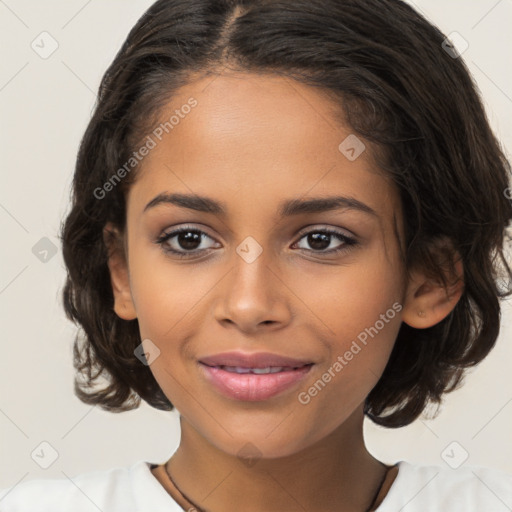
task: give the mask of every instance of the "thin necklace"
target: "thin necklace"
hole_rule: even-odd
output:
[[[182,492],[173,479],[170,474],[167,467],[167,463],[165,463],[164,466],[165,471],[170,481],[183,498],[187,501],[199,512],[205,512],[197,505],[186,495]],[[379,485],[371,503],[369,507],[365,512],[371,512],[371,511],[375,504],[385,481],[387,475],[390,468],[387,468]]]

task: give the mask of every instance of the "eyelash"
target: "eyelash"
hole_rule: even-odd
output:
[[[191,258],[201,252],[208,251],[209,249],[196,250],[183,252],[174,250],[164,246],[164,244],[181,233],[186,233],[193,232],[211,238],[208,234],[203,231],[196,228],[188,227],[183,227],[168,233],[163,234],[154,242],[160,246],[164,253],[173,255],[179,258]],[[338,248],[327,251],[317,250],[299,249],[301,250],[323,255],[324,254],[339,254],[343,252],[347,252],[359,244],[357,240],[335,230],[327,228],[323,229],[312,230],[302,234],[299,239],[299,241],[311,234],[325,234],[334,236],[344,243]]]

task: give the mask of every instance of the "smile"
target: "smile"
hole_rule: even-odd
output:
[[[266,400],[290,390],[299,384],[310,371],[313,363],[306,364],[300,367],[270,366],[257,368],[236,366],[226,366],[222,365],[212,366],[199,362],[200,371],[212,388],[227,398],[243,401],[261,401]]]
[[[225,371],[232,373],[245,374],[251,373],[258,374],[262,374],[277,373],[285,371],[291,371],[297,369],[301,367],[275,367],[255,368],[251,368],[235,366],[224,366],[214,366],[214,368],[218,368]]]

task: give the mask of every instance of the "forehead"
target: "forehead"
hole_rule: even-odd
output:
[[[154,141],[154,147],[139,165],[139,175],[129,194],[129,201],[141,211],[156,194],[175,191],[215,198],[226,205],[227,214],[236,215],[242,207],[260,213],[265,209],[272,210],[285,199],[337,195],[352,197],[370,205],[383,216],[390,217],[397,205],[397,194],[391,182],[379,172],[372,158],[370,147],[354,134],[341,120],[341,107],[322,89],[305,85],[286,77],[245,73],[230,73],[197,78],[177,91],[159,115],[159,124],[148,136]]]

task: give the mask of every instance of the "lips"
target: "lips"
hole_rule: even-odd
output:
[[[239,352],[231,352],[204,357],[199,360],[200,370],[207,382],[223,395],[231,399],[247,401],[262,401],[282,393],[295,387],[309,372],[314,363],[310,361],[291,358],[269,353],[246,354]]]

